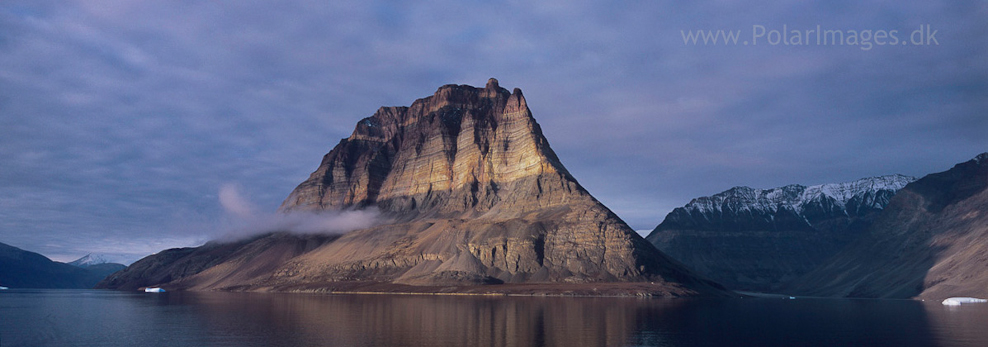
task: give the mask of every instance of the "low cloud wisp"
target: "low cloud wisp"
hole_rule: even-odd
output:
[[[381,221],[379,209],[374,208],[355,210],[280,213],[258,212],[256,207],[245,197],[241,193],[239,188],[232,184],[224,184],[219,191],[219,201],[227,216],[227,220],[219,230],[217,239],[224,240],[234,240],[272,232],[288,232],[298,234],[342,234],[350,231],[372,227]]]

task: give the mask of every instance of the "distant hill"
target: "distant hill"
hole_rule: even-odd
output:
[[[86,269],[102,279],[109,275],[126,268],[126,265],[109,262],[104,255],[97,254],[88,254],[80,258],[67,264]]]
[[[95,265],[89,268],[85,268],[54,261],[40,254],[23,250],[0,242],[0,286],[15,288],[91,288],[110,273],[118,271],[124,266],[120,264],[105,264]]]

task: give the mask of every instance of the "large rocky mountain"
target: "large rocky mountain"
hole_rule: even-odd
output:
[[[733,289],[756,291],[771,291],[813,269],[855,239],[885,207],[895,192],[916,179],[901,174],[861,179],[851,182],[811,186],[793,185],[769,189],[755,189],[748,187],[735,187],[712,196],[696,198],[683,207],[674,209],[647,237],[657,248],[687,265],[693,270]]]
[[[83,289],[91,288],[106,276],[109,269],[105,268],[87,269],[51,260],[43,255],[0,243],[0,286],[15,288],[40,288]]]
[[[984,153],[969,161],[956,165],[948,171],[928,175],[908,185],[892,198],[884,212],[877,217],[867,232],[820,267],[787,285],[785,290],[797,294],[828,296],[941,299],[952,296],[988,297],[988,194],[988,153]]]
[[[662,295],[683,295],[723,293],[717,285],[693,275],[678,263],[655,249],[585,190],[565,168],[550,147],[519,89],[510,92],[491,79],[483,89],[464,85],[444,85],[432,96],[417,100],[409,107],[385,107],[357,123],[356,129],[325,156],[317,169],[287,197],[280,209],[284,214],[374,208],[382,212],[382,221],[378,226],[348,233],[311,249],[291,248],[297,252],[268,263],[252,277],[240,275],[248,259],[213,262],[187,258],[201,250],[169,251],[135,263],[129,270],[103,283],[107,287],[123,288],[154,284],[184,289],[305,290],[392,290],[415,291],[456,290],[483,284],[500,284],[482,290],[537,292],[550,291],[587,292],[631,290]],[[203,265],[176,277],[175,261]],[[138,267],[151,263],[169,269],[170,277]],[[637,283],[629,286],[609,285],[603,282]],[[253,241],[234,248],[254,247]]]

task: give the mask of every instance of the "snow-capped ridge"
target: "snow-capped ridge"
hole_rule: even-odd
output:
[[[988,163],[988,152],[986,152],[980,154],[974,158],[975,163],[980,165],[983,164]]]
[[[876,192],[882,190],[886,190],[897,191],[909,183],[916,180],[917,178],[903,175],[896,174],[892,175],[865,178],[850,182],[818,185],[807,187],[803,194],[803,201],[815,196],[822,195],[830,197],[845,205],[853,198],[860,195],[865,192]]]
[[[888,197],[881,198],[876,194],[881,191],[895,192],[917,178],[896,174],[883,176],[865,178],[849,182],[804,186],[797,184],[768,189],[758,189],[745,186],[738,186],[712,196],[695,198],[683,208],[701,213],[721,212],[725,209],[736,211],[756,211],[774,213],[783,208],[802,214],[808,206],[820,204],[829,199],[836,208],[845,209],[851,208],[850,204],[880,209],[884,208]]]
[[[68,263],[67,264],[79,267],[86,267],[103,264],[110,263],[104,255],[98,254],[94,254],[90,253],[78,259]]]

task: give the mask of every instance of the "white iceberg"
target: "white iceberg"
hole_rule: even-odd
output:
[[[10,288],[4,286],[0,286],[0,290],[6,290]]]
[[[159,293],[164,292],[166,291],[162,288],[156,287],[149,287],[144,290],[147,293]]]
[[[958,306],[962,304],[975,303],[983,303],[988,302],[988,300],[979,298],[967,297],[953,297],[942,300],[942,304],[946,306]]]

